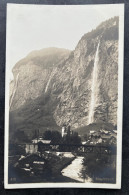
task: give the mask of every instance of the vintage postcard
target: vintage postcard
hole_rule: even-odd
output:
[[[82,5],[37,5],[7,4],[6,65],[6,89],[5,112],[5,159],[4,180],[6,189],[21,188],[39,188],[62,187],[95,188],[112,188],[117,189],[121,188],[121,163],[122,141],[122,116],[123,94],[123,69],[124,11],[124,4]]]

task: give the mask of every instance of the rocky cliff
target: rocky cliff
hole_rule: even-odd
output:
[[[93,122],[104,122],[116,125],[117,123],[117,103],[118,91],[117,87],[118,83],[118,28],[119,18],[116,17],[102,23],[94,30],[86,34],[81,38],[74,51],[70,51],[62,49],[50,48],[33,52],[17,63],[13,69],[14,79],[10,85],[10,127],[11,129],[15,128],[25,130],[46,129],[57,128],[65,123],[70,124],[73,129],[84,126],[89,125],[89,115],[92,102],[90,101],[94,99],[92,115],[93,115]],[[97,60],[97,68],[94,74],[95,62],[95,57]],[[95,86],[93,92],[93,78],[95,74]],[[96,57],[97,48],[98,46],[98,52]],[[92,97],[94,93],[94,98]]]

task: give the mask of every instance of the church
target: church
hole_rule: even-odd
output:
[[[73,134],[73,131],[70,130],[70,125],[67,126],[65,123],[62,127],[62,137],[66,136],[67,134],[69,136]]]

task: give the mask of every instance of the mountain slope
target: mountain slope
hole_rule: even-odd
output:
[[[45,58],[42,53],[33,52],[24,59],[17,63],[13,70],[14,76],[13,86],[16,81],[16,77],[19,73],[17,88],[13,100],[10,111],[11,120],[10,125],[10,129],[15,129],[20,128],[26,131],[32,131],[39,127],[43,132],[46,128],[50,129],[57,128],[57,129],[65,123],[70,124],[73,129],[85,126],[89,124],[89,115],[91,102],[93,77],[95,58],[98,44],[99,42],[98,55],[98,62],[96,74],[94,111],[93,118],[95,123],[110,123],[116,126],[117,122],[117,105],[118,65],[118,28],[119,18],[116,17],[102,23],[94,30],[84,35],[80,40],[74,51],[70,52],[66,50],[58,51],[57,53],[53,51],[45,55]],[[15,92],[11,89],[10,96]]]

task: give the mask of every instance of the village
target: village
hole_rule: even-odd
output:
[[[91,130],[84,136],[79,135],[77,132],[72,131],[70,126],[63,125],[61,132],[56,132],[46,131],[42,137],[38,131],[35,132],[35,138],[30,141],[31,142],[25,143],[21,143],[10,145],[9,165],[10,169],[9,174],[9,183],[16,182],[21,182],[26,179],[28,183],[33,181],[38,182],[42,181],[46,182],[48,181],[52,182],[58,180],[63,182],[68,181],[72,181],[76,182],[76,179],[81,179],[75,177],[75,179],[71,179],[62,175],[63,169],[72,163],[79,156],[83,159],[85,155],[86,151],[85,149],[90,146],[115,146],[116,144],[117,131],[112,129],[112,131],[101,129],[99,131]],[[11,151],[11,147],[16,149],[15,154],[13,148],[13,154]],[[105,155],[107,150],[104,148]],[[82,163],[82,160],[79,160],[79,163]],[[55,137],[55,139],[52,138]]]
[[[79,144],[82,145],[96,145],[100,144],[105,145],[114,145],[116,144],[117,134],[117,130],[112,130],[112,131],[101,129],[100,130],[96,132],[95,130],[90,130],[89,133],[84,136],[81,136],[76,133],[77,136],[80,137],[80,141],[81,140]],[[26,149],[25,147],[26,153],[37,153],[38,151],[38,143],[43,144],[44,144],[44,147],[50,146],[51,149],[57,151],[59,150],[59,145],[58,143],[54,143],[54,145],[51,145],[51,140],[42,139],[44,138],[41,136],[38,137],[32,140],[32,143],[26,144]],[[62,133],[61,131],[62,138],[66,137],[67,135],[67,144],[71,144],[69,143],[68,142],[68,138],[72,136],[74,133],[74,132],[70,130],[70,126],[67,127],[65,124],[62,128]],[[73,143],[76,144],[78,145],[78,143]]]

